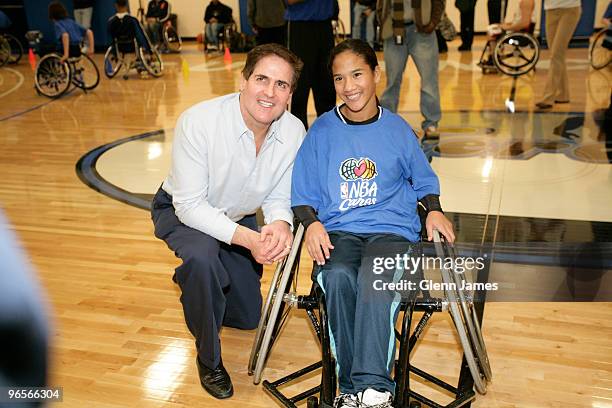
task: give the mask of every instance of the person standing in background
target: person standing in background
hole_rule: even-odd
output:
[[[381,24],[381,35],[384,42],[384,56],[387,78],[387,84],[380,101],[382,106],[396,113],[398,108],[402,80],[408,57],[412,57],[421,80],[420,91],[420,110],[425,119],[421,124],[425,137],[432,138],[439,137],[438,124],[441,118],[438,64],[439,56],[435,28],[438,24],[444,12],[444,0],[382,0],[377,3],[377,14]]]
[[[363,39],[361,35],[362,26],[365,20],[366,28],[365,33],[366,31],[365,41],[374,49],[374,22],[375,16],[376,0],[356,0],[353,9],[353,17],[352,38],[357,39]]]
[[[462,42],[458,49],[460,51],[470,51],[473,42],[475,10],[476,0],[456,0],[455,5],[460,13],[460,35]]]
[[[581,15],[581,0],[544,0],[546,40],[550,51],[550,66],[545,86],[544,93],[542,100],[535,105],[539,109],[551,109],[555,103],[561,104],[569,103],[570,99],[569,94],[569,85],[566,64],[566,52]]]
[[[75,21],[86,29],[91,29],[91,24],[95,0],[74,0],[74,13]]]
[[[489,25],[502,23],[502,8],[501,6],[502,0],[487,0],[487,11],[488,15]],[[507,0],[504,4],[504,8],[503,13],[505,17],[507,8],[508,2]]]
[[[248,0],[247,7],[247,14],[249,23],[256,35],[257,45],[269,43],[274,43],[286,45],[286,25],[284,17],[285,11],[285,4],[283,0]]]
[[[335,107],[336,97],[331,75],[328,68],[329,57],[334,45],[334,38],[331,20],[336,18],[338,9],[337,0],[286,0],[288,5],[285,14],[285,18],[288,23],[288,48],[298,56],[304,62],[304,67],[299,79],[297,88],[293,94],[291,105],[291,113],[300,119],[306,128],[308,128],[307,109],[309,94],[312,88],[317,117]]]

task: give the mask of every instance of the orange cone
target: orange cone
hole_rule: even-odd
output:
[[[36,67],[37,62],[36,61],[36,57],[34,53],[32,48],[29,48],[28,59],[32,70],[34,71]]]
[[[230,52],[229,47],[225,47],[225,50],[223,59],[225,63],[231,64],[232,62],[232,58]]]

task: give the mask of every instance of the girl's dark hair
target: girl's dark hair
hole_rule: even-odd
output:
[[[331,73],[332,72],[332,68],[335,57],[344,52],[349,51],[363,58],[369,67],[374,71],[379,64],[375,52],[365,41],[357,39],[347,39],[334,47],[331,52],[328,67]]]
[[[57,20],[61,20],[68,17],[68,14],[66,9],[62,3],[58,1],[54,1],[49,4],[48,11],[49,15],[49,19],[57,21]]]

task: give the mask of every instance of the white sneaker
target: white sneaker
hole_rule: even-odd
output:
[[[360,404],[356,395],[354,394],[341,393],[341,394],[337,396],[334,400],[333,407],[336,408],[360,408]]]
[[[386,391],[382,392],[376,390],[372,388],[369,388],[364,391],[358,393],[357,398],[360,404],[360,407],[377,408],[392,408],[393,396],[390,392]]]

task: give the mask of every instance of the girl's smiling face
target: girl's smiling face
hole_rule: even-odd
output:
[[[341,111],[348,119],[358,122],[367,120],[372,117],[377,113],[376,91],[376,85],[380,80],[381,75],[379,66],[376,66],[374,70],[367,64],[365,58],[349,50],[346,50],[335,56],[332,65],[333,80],[336,93],[345,104],[345,108]]]

